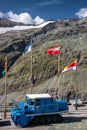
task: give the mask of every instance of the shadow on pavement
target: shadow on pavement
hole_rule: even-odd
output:
[[[63,123],[68,123],[81,122],[83,120],[87,120],[87,117],[76,117],[72,116],[74,117],[64,117],[62,124]]]
[[[11,125],[10,121],[8,120],[4,121],[0,121],[0,126],[7,126]]]

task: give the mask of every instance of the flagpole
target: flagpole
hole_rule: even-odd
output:
[[[4,119],[6,119],[7,115],[6,113],[7,109],[7,55],[5,58],[5,91],[4,104]]]
[[[33,66],[33,61],[32,48],[32,35],[31,37],[31,95],[32,93],[33,81],[33,69],[32,64]]]
[[[60,69],[60,53],[58,56],[58,97],[60,100],[60,71],[59,73]]]
[[[47,54],[53,54],[51,55],[55,54],[58,54],[58,96],[60,99],[60,44],[57,46],[53,46],[55,47],[50,48],[47,50]]]

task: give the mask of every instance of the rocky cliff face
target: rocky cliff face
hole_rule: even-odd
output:
[[[57,79],[58,79],[57,73],[58,67],[58,56],[56,55],[48,55],[45,53],[47,49],[48,48],[56,45],[60,45],[61,47],[60,62],[60,80],[61,96],[66,97],[70,91],[70,94],[71,92],[70,98],[75,98],[76,94],[79,98],[86,100],[87,90],[87,59],[87,22],[86,18],[84,19],[67,19],[51,23],[42,28],[36,29],[28,29],[20,31],[14,31],[5,33],[0,35],[0,72],[4,71],[3,70],[3,67],[4,57],[7,56],[8,62],[8,67],[7,88],[7,92],[10,93],[15,92],[19,92],[25,95],[26,92],[30,93],[31,91],[32,82],[31,82],[33,79],[33,92],[36,93],[47,92],[54,88],[55,92],[56,93],[57,93],[58,83]],[[32,45],[33,67],[32,65],[33,71],[33,77],[31,80],[31,53],[29,53],[24,56],[23,57],[22,53],[27,43],[30,39],[32,35]],[[73,71],[62,73],[61,72],[65,66],[72,62],[72,61],[76,59],[78,60],[77,73]],[[3,94],[4,92],[4,87],[5,81],[3,76],[2,78],[2,73],[0,73],[0,93]]]
[[[19,25],[25,25],[23,23],[17,22],[13,22],[9,20],[4,18],[0,18],[0,27],[13,27]]]

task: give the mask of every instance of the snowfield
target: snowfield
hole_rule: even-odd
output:
[[[7,27],[0,27],[0,34],[3,34],[9,31],[16,31],[28,29],[39,28],[41,28],[47,25],[47,24],[55,22],[56,21],[46,21],[48,22],[44,22],[43,24],[32,26],[21,26]]]

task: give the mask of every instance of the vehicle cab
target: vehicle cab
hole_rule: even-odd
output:
[[[48,94],[26,94],[26,102],[29,106],[34,112],[35,113],[42,113],[53,112],[58,111],[58,104],[54,101],[56,100],[53,100],[51,96]]]

